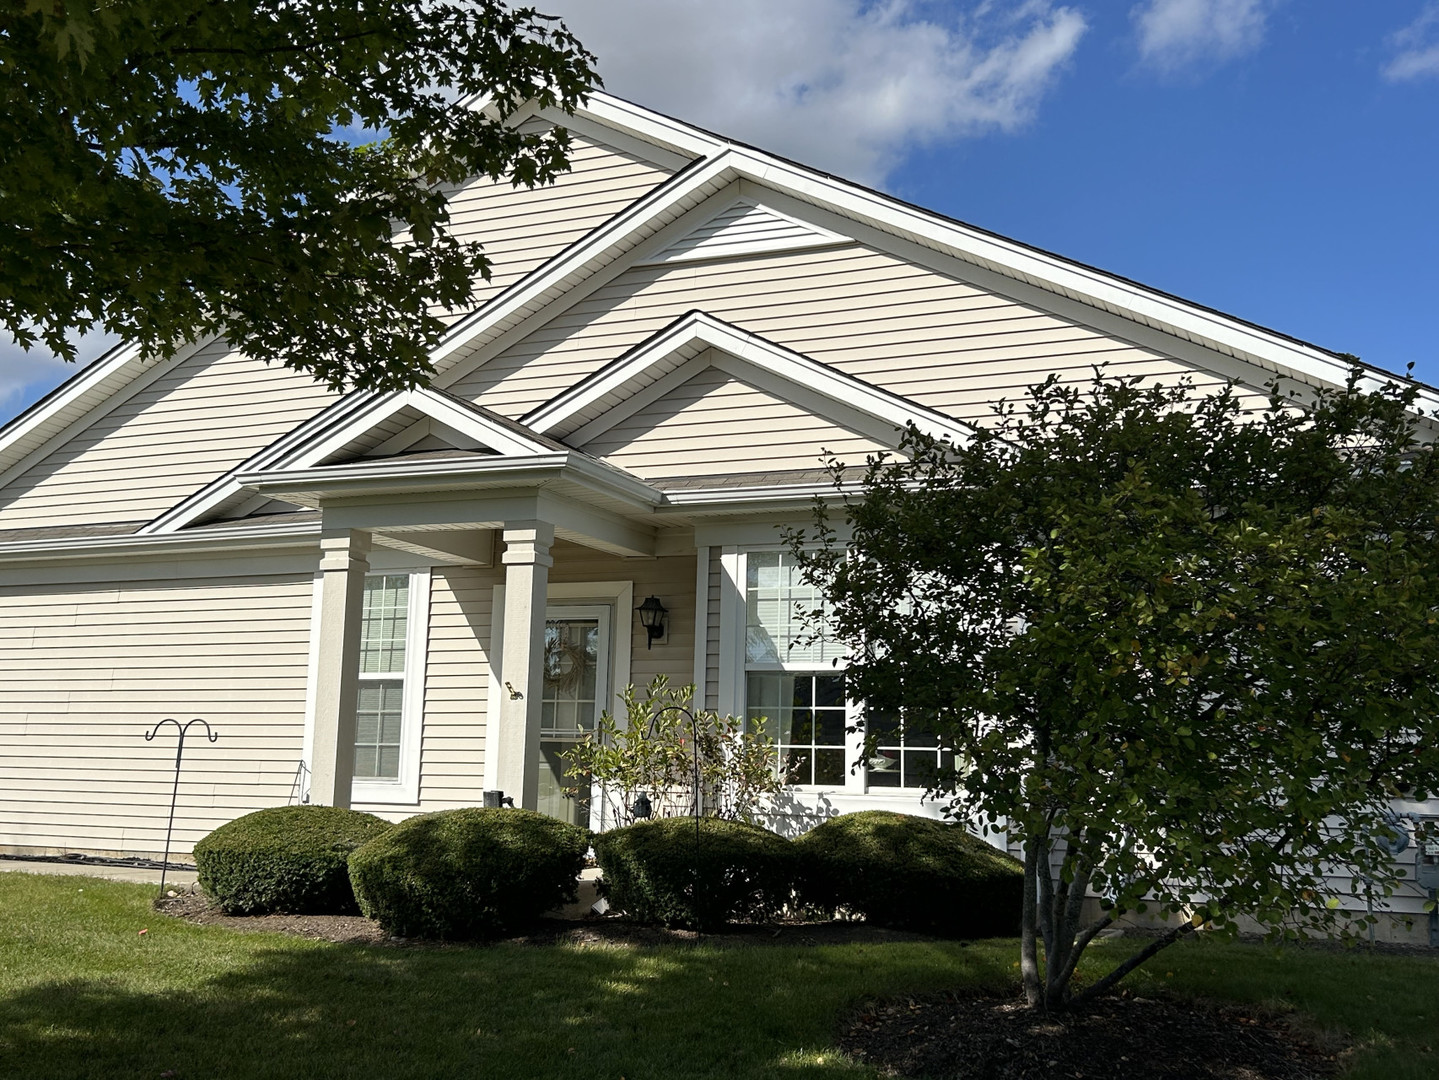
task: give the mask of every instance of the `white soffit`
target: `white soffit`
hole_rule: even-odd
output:
[[[635,265],[654,265],[715,259],[727,259],[756,254],[838,245],[853,242],[851,238],[802,221],[748,197],[736,199],[709,219],[654,254],[639,260]]]
[[[697,310],[692,311],[584,380],[523,417],[521,423],[536,432],[563,438],[572,445],[582,446],[711,365],[809,411],[892,445],[896,433],[910,421],[927,433],[962,444],[968,441],[972,429],[959,421],[919,405]]]

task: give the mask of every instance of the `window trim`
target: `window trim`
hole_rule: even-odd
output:
[[[351,806],[360,809],[370,806],[416,806],[419,802],[422,736],[431,586],[430,568],[373,569],[366,577],[408,574],[408,592],[405,670],[400,676],[403,680],[399,776],[392,780],[354,778],[351,785]]]
[[[820,665],[805,666],[785,662],[751,667],[746,661],[745,638],[747,627],[746,583],[747,579],[747,556],[753,552],[771,552],[788,550],[782,545],[771,543],[724,545],[721,556],[720,637],[720,678],[718,712],[739,717],[746,716],[747,677],[750,671],[828,672],[844,670],[843,661],[837,667],[825,661]],[[793,789],[801,793],[840,793],[868,798],[912,800],[924,796],[925,787],[900,787],[871,784],[864,752],[865,732],[859,731],[845,737],[845,782],[840,786],[795,784]],[[846,729],[854,728],[862,722],[865,712],[863,702],[846,699]]]
[[[634,580],[549,581],[547,585],[546,614],[553,607],[609,606],[612,611],[610,639],[611,656],[607,710],[613,712],[623,712],[618,695],[633,681],[631,662],[633,637],[638,631],[634,616]],[[500,711],[506,586],[502,581],[492,587],[490,639],[486,651],[486,709],[484,721],[485,736],[482,783],[485,789],[497,789],[497,755],[492,752]],[[591,829],[599,832],[614,825],[597,813],[592,815]],[[595,800],[596,805],[602,808],[606,800]],[[539,768],[537,760],[525,767]]]

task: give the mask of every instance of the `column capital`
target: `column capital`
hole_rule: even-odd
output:
[[[554,565],[549,553],[555,539],[554,524],[540,521],[515,521],[505,523],[502,534],[505,545],[502,563],[506,565],[541,565],[547,567]]]
[[[337,530],[322,533],[320,540],[321,556],[319,568],[323,571],[344,571],[352,569],[368,569],[368,557],[372,549],[373,540],[369,532],[358,530]]]

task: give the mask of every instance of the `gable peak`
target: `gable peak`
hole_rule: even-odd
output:
[[[850,243],[851,238],[804,221],[775,209],[754,197],[744,196],[730,201],[710,217],[659,251],[640,261],[638,265],[655,265],[723,258]]]

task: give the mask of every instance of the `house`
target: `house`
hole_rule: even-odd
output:
[[[1096,363],[1123,374],[1260,388],[1276,375],[1310,387],[1341,385],[1349,364],[1328,351],[835,179],[599,93],[572,119],[530,109],[518,122],[565,125],[574,137],[573,172],[534,192],[480,180],[453,192],[456,231],[483,239],[496,271],[435,352],[433,386],[412,392],[335,394],[291,371],[259,365],[212,339],[153,363],[120,346],[0,431],[0,852],[154,854],[162,849],[173,774],[172,737],[143,738],[159,718],[206,718],[219,740],[188,744],[176,830],[177,851],[235,815],[301,798],[396,816],[479,803],[488,789],[563,818],[580,812],[559,790],[559,752],[625,686],[664,673],[722,712],[780,717],[784,749],[802,763],[798,800],[824,811],[877,807],[935,813],[920,797],[937,748],[892,736],[869,762],[845,730],[852,712],[823,645],[791,650],[790,609],[802,592],[777,528],[809,519],[814,495],[830,491],[822,453],[853,460],[894,445],[905,421],[955,438],[1051,371],[1086,379]],[[667,610],[654,641],[634,612],[650,596]]]

